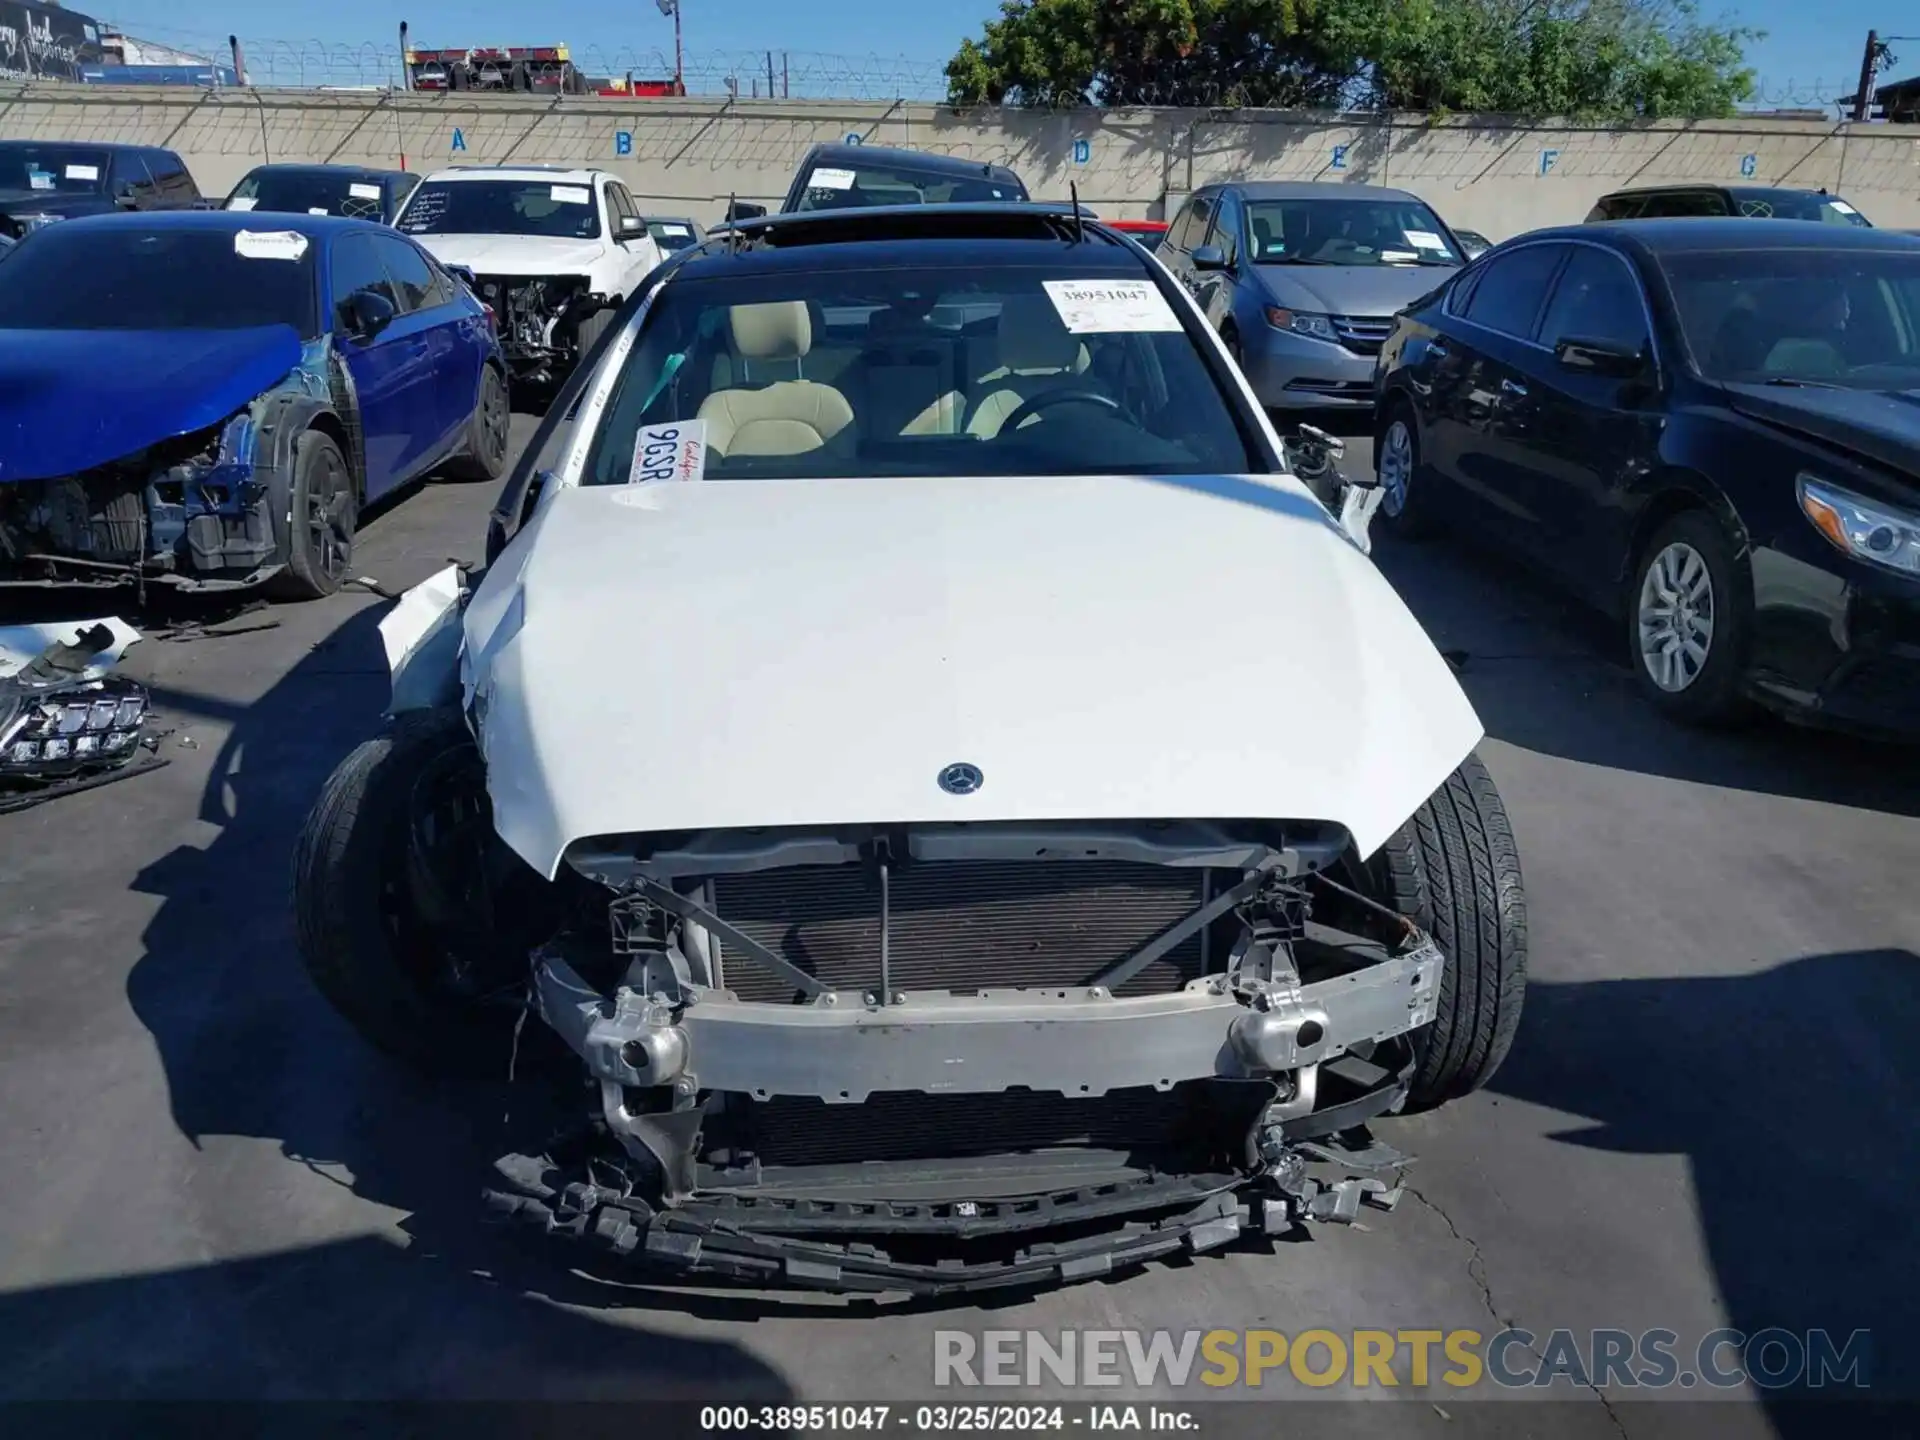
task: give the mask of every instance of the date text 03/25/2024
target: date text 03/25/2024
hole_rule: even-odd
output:
[[[1201,1428],[1194,1412],[1183,1407],[1139,1404],[1026,1405],[869,1405],[706,1406],[700,1411],[700,1431],[707,1433],[889,1432],[928,1433],[965,1433],[1145,1431],[1192,1434]]]

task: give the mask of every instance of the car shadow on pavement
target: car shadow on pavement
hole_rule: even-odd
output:
[[[199,819],[217,828],[209,843],[184,845],[147,866],[134,888],[159,899],[127,983],[128,1001],[159,1053],[174,1124],[202,1153],[188,1161],[187,1186],[204,1245],[223,1258],[181,1270],[47,1286],[0,1297],[0,1329],[11,1349],[0,1398],[709,1398],[776,1403],[792,1394],[783,1376],[731,1344],[602,1320],[563,1306],[597,1299],[573,1284],[557,1241],[545,1264],[532,1266],[512,1233],[485,1226],[479,1191],[506,1127],[526,1120],[527,1101],[503,1083],[442,1087],[417,1079],[369,1050],[311,988],[295,952],[288,895],[293,840],[324,779],[346,752],[376,730],[388,687],[376,622],[387,607],[364,604],[255,704],[201,709],[233,722],[202,791]],[[128,1173],[124,1216],[101,1214],[99,1224],[136,1223],[143,1177]],[[197,698],[156,693],[169,709],[189,712]],[[280,1153],[243,1143],[249,1137],[272,1141]]]
[[[1589,1121],[1554,1137],[1568,1144],[1625,1155],[1686,1157],[1701,1229],[1728,1324],[1751,1335],[1776,1327],[1800,1335],[1823,1328],[1841,1350],[1856,1329],[1870,1331],[1865,1391],[1835,1383],[1818,1390],[1789,1386],[1764,1396],[1779,1434],[1791,1437],[1833,1434],[1835,1420],[1866,1420],[1854,1406],[1808,1409],[1807,1400],[1913,1401],[1920,1398],[1920,1366],[1911,1347],[1920,1258],[1912,1182],[1920,1173],[1920,1131],[1912,1120],[1920,1100],[1920,956],[1902,948],[1809,956],[1746,975],[1532,984],[1519,1041],[1491,1084],[1492,1091]],[[1697,1337],[1683,1337],[1676,1351],[1684,1364]]]
[[[1663,718],[1640,693],[1626,662],[1623,627],[1500,558],[1446,535],[1419,545],[1388,539],[1375,546],[1374,559],[1454,666],[1490,737],[1536,752],[1596,766],[1911,816],[1920,814],[1920,749],[1838,735],[1760,715],[1749,724],[1726,732],[1691,729]]]

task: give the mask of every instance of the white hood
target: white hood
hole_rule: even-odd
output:
[[[1440,785],[1484,733],[1452,673],[1388,583],[1296,482],[1289,478],[1045,478],[723,481],[559,490],[492,568],[465,617],[497,829],[522,858],[551,876],[570,842],[592,835],[638,831],[930,821],[1293,818],[1339,821],[1369,855]],[[975,794],[947,795],[935,778],[956,761],[978,766],[985,780]]]
[[[603,241],[495,234],[451,234],[413,236],[442,264],[466,267],[481,275],[552,275],[586,273],[602,261],[608,248]]]

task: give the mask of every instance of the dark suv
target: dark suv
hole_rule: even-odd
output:
[[[53,221],[114,211],[205,208],[203,197],[178,154],[155,147],[94,143],[23,141],[0,141],[0,235],[18,238]]]
[[[1706,216],[1808,220],[1872,229],[1870,222],[1852,205],[1827,191],[1760,186],[1725,186],[1696,184],[1624,190],[1603,196],[1586,217],[1586,222]]]
[[[862,145],[826,144],[815,146],[800,164],[779,213],[908,204],[1026,202],[1031,198],[1019,175],[1005,166],[919,151]],[[736,200],[725,217],[729,221],[765,215],[765,206]]]

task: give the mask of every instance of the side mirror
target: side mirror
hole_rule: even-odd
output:
[[[745,219],[763,217],[768,213],[766,206],[751,202],[734,201],[729,205],[725,219],[730,222]]]
[[[1191,260],[1195,270],[1201,272],[1213,272],[1226,271],[1229,267],[1224,251],[1219,247],[1212,245],[1202,245],[1191,252]]]
[[[355,291],[342,305],[343,318],[349,331],[355,338],[370,340],[378,336],[398,315],[392,300],[372,290]]]
[[[1558,363],[1568,369],[1612,378],[1627,379],[1641,374],[1646,367],[1647,357],[1643,349],[1624,345],[1614,340],[1591,337],[1566,336],[1555,343],[1554,352]]]
[[[648,232],[644,219],[630,215],[621,215],[617,222],[617,237],[622,240],[644,238]]]
[[[113,196],[115,205],[119,208],[130,210],[137,208],[139,202],[132,181],[121,181],[114,188]]]
[[[478,293],[477,275],[471,268],[459,265],[444,265],[443,268],[456,277],[471,291]]]

